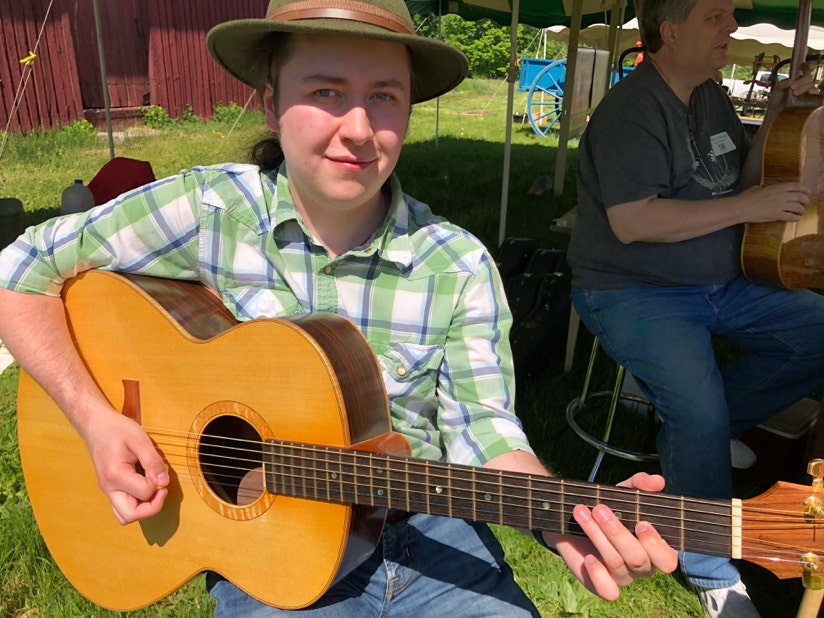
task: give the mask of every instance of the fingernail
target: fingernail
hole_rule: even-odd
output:
[[[157,483],[162,486],[164,486],[168,484],[169,480],[169,476],[167,472],[162,472],[158,475],[157,479]]]
[[[606,523],[610,518],[610,513],[607,507],[601,505],[597,505],[593,510],[593,515],[596,520],[600,523]]]

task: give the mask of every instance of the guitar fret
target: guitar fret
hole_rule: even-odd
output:
[[[412,511],[409,482],[409,468],[407,460],[402,460],[398,462],[399,466],[394,467],[391,460],[386,458],[386,483],[389,490],[387,505],[390,508],[402,508],[407,511]]]
[[[559,501],[560,513],[559,526],[559,530],[560,534],[566,534],[567,532],[565,523],[566,521],[566,505],[565,482],[562,478],[559,483],[560,500]]]
[[[452,506],[452,470],[449,468],[447,468],[446,473],[446,491],[445,495],[446,511],[447,517],[456,517],[453,513]]]
[[[450,472],[451,485],[450,500],[450,509],[454,516],[470,520],[484,520],[484,510],[480,508],[478,499],[480,490],[479,475],[484,475],[476,467],[453,467]]]
[[[409,512],[413,511],[411,500],[409,485],[409,464],[408,460],[404,460],[404,483],[406,498],[406,511]]]
[[[498,506],[499,504],[498,513],[499,511],[498,520],[498,524],[503,524],[504,520],[504,510],[503,506],[504,502],[503,495],[503,484],[500,482],[503,476],[503,472],[499,472],[498,475],[499,484],[498,491]]]
[[[370,476],[372,488],[371,494],[373,499],[373,505],[390,507],[392,502],[392,488],[387,475],[384,458],[379,458],[375,455],[371,455],[369,459],[370,461]]]
[[[536,526],[533,520],[533,508],[530,501],[528,501],[528,505],[526,509],[527,517],[527,524],[526,528],[529,530],[534,530]],[[527,481],[527,491],[528,495],[534,495],[533,478],[530,476]]]

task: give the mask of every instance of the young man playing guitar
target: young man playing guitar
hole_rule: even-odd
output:
[[[262,92],[270,138],[255,149],[254,165],[214,165],[158,181],[84,213],[50,221],[26,233],[0,255],[0,336],[23,368],[49,392],[87,444],[101,486],[119,523],[148,522],[163,509],[171,484],[164,460],[140,425],[112,408],[84,367],[69,338],[60,292],[64,282],[84,270],[99,269],[198,281],[216,292],[239,321],[327,311],[346,317],[363,333],[380,361],[394,429],[408,438],[414,457],[544,475],[548,474],[531,450],[513,411],[513,366],[508,340],[511,318],[492,258],[471,234],[434,216],[426,206],[403,194],[394,173],[413,104],[442,94],[462,81],[468,66],[461,52],[439,42],[417,36],[402,0],[272,0],[265,19],[232,21],[214,28],[207,39],[211,52],[227,70]],[[414,514],[388,522],[376,552],[300,615],[333,617],[377,615],[538,616],[537,610],[516,584],[488,527],[457,519]],[[609,600],[636,578],[676,568],[676,554],[649,524],[641,523],[630,533],[609,508],[575,508],[575,518],[586,538],[539,533],[540,540],[557,549],[575,575],[593,592]],[[208,578],[219,616],[277,616],[284,611],[266,606],[216,574]],[[664,479],[640,474],[626,482],[631,487],[660,492]]]
[[[736,27],[733,0],[636,0],[639,24],[646,49],[645,62],[609,92],[595,111],[579,146],[578,217],[571,241],[569,258],[573,271],[573,303],[582,320],[615,360],[632,372],[663,421],[658,437],[658,452],[669,492],[707,498],[732,498],[730,440],[815,391],[824,383],[824,297],[809,290],[795,291],[748,281],[741,273],[741,245],[745,224],[776,221],[797,222],[808,208],[819,208],[819,197],[803,182],[779,182],[760,187],[762,157],[767,131],[790,97],[816,91],[807,72],[780,83],[771,96],[763,125],[751,145],[729,99],[712,77],[727,64],[726,48]],[[682,571],[696,588],[709,615],[740,618],[758,615],[732,562],[727,559],[685,552],[680,558]],[[721,369],[714,356],[713,335],[722,336],[750,353]]]

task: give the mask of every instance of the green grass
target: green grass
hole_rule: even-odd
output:
[[[469,229],[494,251],[498,240],[506,115],[506,83],[472,79],[441,99],[439,114],[433,101],[416,107],[398,171],[406,191],[431,205],[434,211]],[[15,405],[17,370],[14,366],[0,375],[0,618],[31,616],[106,616],[111,614],[87,602],[67,583],[51,559],[34,522],[23,481],[16,445]],[[518,580],[545,616],[633,617],[637,618],[702,616],[696,598],[682,586],[677,576],[661,575],[634,584],[613,604],[593,598],[574,579],[560,560],[514,530],[496,527]],[[17,196],[25,203],[27,224],[57,214],[60,192],[77,177],[88,181],[109,158],[106,140],[76,129],[46,134],[11,136],[0,160],[0,196]],[[530,439],[540,456],[561,475],[584,480],[596,455],[566,425],[564,414],[567,403],[579,393],[591,338],[582,333],[574,368],[565,374],[558,354],[542,376],[521,394],[517,408]],[[537,237],[545,246],[564,246],[568,237],[550,230],[550,221],[575,205],[575,143],[571,144],[563,193],[532,197],[526,192],[538,176],[554,177],[558,138],[539,138],[528,125],[513,124],[507,236]],[[250,145],[262,134],[263,119],[260,111],[246,114],[230,134],[231,124],[180,123],[157,134],[128,137],[116,146],[116,154],[150,161],[158,178],[198,164],[243,160]],[[787,616],[787,607],[797,607],[801,592],[798,580],[782,583],[754,567],[745,572],[765,618]],[[181,590],[135,616],[210,616],[211,603],[198,577]],[[643,467],[639,465],[607,457],[598,481],[615,483]],[[516,93],[515,114],[525,112],[525,93]],[[626,436],[636,433],[632,425]]]

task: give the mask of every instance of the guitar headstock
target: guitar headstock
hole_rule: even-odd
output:
[[[805,587],[813,589],[824,589],[824,460],[817,459],[810,462],[808,470],[813,477],[810,486],[780,482],[758,497],[743,502],[742,511],[741,558],[764,567],[782,579],[803,577]]]

